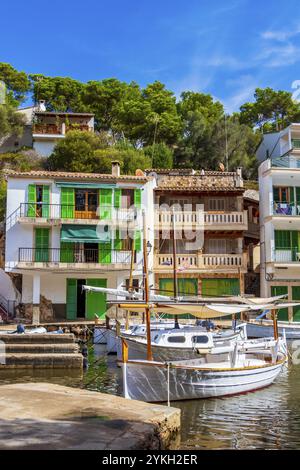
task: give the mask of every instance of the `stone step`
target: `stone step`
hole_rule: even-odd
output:
[[[46,333],[42,334],[36,333],[38,334],[4,334],[0,333],[0,339],[6,343],[29,343],[27,344],[34,343],[56,343],[54,344],[61,343],[75,343],[75,338],[74,334],[52,334]]]
[[[62,344],[56,343],[52,344],[46,343],[42,344],[36,343],[29,343],[31,344],[23,343],[7,343],[5,346],[6,353],[22,353],[45,354],[54,354],[52,353],[61,354],[75,353],[79,352],[79,348],[78,344],[74,343],[60,343]]]
[[[83,368],[83,357],[80,353],[64,354],[33,354],[13,353],[5,354],[5,364],[0,364],[0,369],[15,368]],[[0,356],[0,362],[2,361],[3,357]]]

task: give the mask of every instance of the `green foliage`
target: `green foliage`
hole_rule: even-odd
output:
[[[173,168],[173,151],[164,143],[159,143],[144,148],[144,152],[151,160],[151,168],[160,168],[169,169]]]
[[[23,151],[16,152],[4,153],[0,154],[0,171],[7,169],[18,171],[27,171],[43,169],[45,162],[43,158],[39,156],[32,150],[21,150]]]
[[[5,83],[7,92],[7,97],[6,104],[16,107],[21,103],[22,103],[30,89],[31,86],[29,78],[25,72],[19,72],[7,63],[0,62],[0,79]]]
[[[252,127],[258,126],[265,132],[274,132],[284,128],[292,122],[298,122],[300,118],[300,104],[292,100],[292,93],[285,91],[276,91],[269,87],[264,89],[257,88],[254,95],[255,101],[252,103],[246,103],[240,107],[240,122]]]
[[[3,176],[3,175],[0,174],[0,221],[4,220],[5,216],[6,206],[6,195],[7,187],[6,182]]]
[[[46,100],[46,109],[50,111],[73,112],[82,112],[86,111],[81,99],[81,95],[84,89],[85,85],[78,81],[68,77],[49,77],[39,74],[29,75],[32,82],[33,96],[34,102],[38,102],[40,100]]]
[[[14,134],[18,135],[18,136],[22,134],[25,121],[22,113],[16,112],[15,108],[10,105],[0,105],[0,144],[2,138],[10,134]]]

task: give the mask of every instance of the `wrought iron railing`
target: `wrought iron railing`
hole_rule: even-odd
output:
[[[284,247],[282,248],[275,248],[275,252],[274,261],[277,262],[281,263],[300,262],[300,248],[296,247]]]

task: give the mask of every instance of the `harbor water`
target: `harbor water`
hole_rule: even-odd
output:
[[[286,367],[277,382],[268,388],[241,395],[219,399],[197,400],[181,402],[173,402],[172,406],[180,408],[182,412],[182,422],[181,449],[296,449],[300,447],[300,364]],[[30,381],[43,381],[114,394],[121,395],[122,391],[121,371],[116,362],[116,356],[110,355],[105,355],[105,346],[99,345],[89,347],[89,368],[84,372],[61,370],[16,370],[0,371],[0,384]]]

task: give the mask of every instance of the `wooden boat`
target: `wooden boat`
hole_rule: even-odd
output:
[[[149,402],[158,402],[217,397],[221,397],[253,391],[271,385],[276,379],[282,370],[287,358],[284,352],[277,352],[277,342],[273,340],[273,345],[268,345],[270,349],[256,349],[252,352],[233,350],[227,360],[203,363],[198,359],[182,361],[162,362],[144,360],[126,361],[122,363],[124,395],[127,398],[141,400]]]
[[[199,357],[202,351],[214,354],[228,350],[234,341],[246,339],[245,327],[239,324],[239,328],[235,331],[231,330],[224,330],[208,332],[205,328],[196,326],[177,329],[162,329],[158,331],[151,331],[151,346],[153,359],[157,361],[164,361],[184,359],[191,359]],[[122,339],[125,339],[128,347],[128,359],[147,359],[147,341],[145,336],[141,336],[121,334],[117,341],[117,350],[118,360],[122,360]]]
[[[254,320],[247,323],[247,333],[248,337],[253,338],[260,338],[272,335],[273,333],[273,323],[271,320],[267,320],[257,321]],[[289,341],[300,339],[300,322],[292,322],[278,321],[278,332],[282,335],[285,331],[286,339]]]

